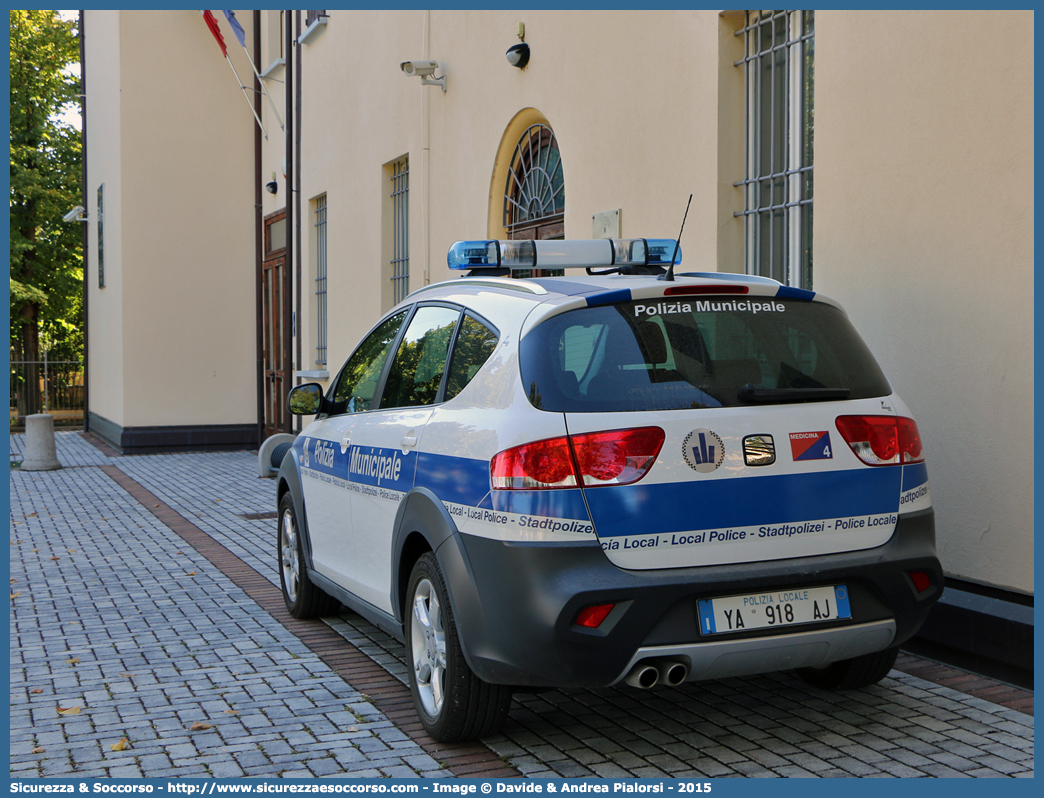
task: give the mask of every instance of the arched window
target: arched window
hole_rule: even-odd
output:
[[[503,224],[510,239],[560,239],[564,237],[564,181],[561,157],[555,135],[549,126],[538,122],[529,126],[515,144],[508,171],[504,193]]]

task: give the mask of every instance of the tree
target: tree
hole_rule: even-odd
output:
[[[54,10],[11,10],[10,15],[10,137],[11,145],[10,200],[11,344],[12,360],[40,361],[42,337],[53,359],[81,359],[83,335],[81,224],[64,223],[62,216],[81,201],[81,131],[61,121],[59,114],[78,99],[80,80],[71,67],[79,62],[79,48],[75,21],[62,21]],[[27,388],[38,393],[38,378],[27,373]]]

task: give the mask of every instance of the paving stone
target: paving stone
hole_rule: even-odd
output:
[[[242,514],[273,510],[275,483],[255,478],[256,455],[246,452],[109,457],[74,433],[57,434],[59,460],[78,464],[57,472],[11,473],[11,576],[33,593],[11,603],[10,695],[11,777],[103,778],[135,771],[144,778],[296,776],[304,778],[450,777],[454,776],[214,566],[99,469],[113,464],[279,589],[272,548],[274,522],[243,519]],[[744,677],[643,692],[630,687],[549,691],[516,697],[505,732],[488,741],[493,751],[533,779],[558,776],[731,778],[735,777],[1032,776],[1034,743],[1033,716],[894,670],[879,686],[837,695],[809,687],[789,673]],[[346,641],[389,669],[388,680],[405,682],[403,645],[348,611],[327,621]],[[124,735],[132,739],[131,751],[111,752],[108,746]],[[80,716],[59,717],[54,706],[84,706]],[[188,731],[195,720],[212,724],[210,730]],[[37,744],[48,751],[29,755]]]

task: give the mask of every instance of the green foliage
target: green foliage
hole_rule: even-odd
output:
[[[78,68],[79,48],[75,21],[63,22],[53,10],[10,10],[10,144],[11,148],[10,203],[11,337],[12,359],[38,359],[41,337],[52,351],[51,359],[79,359],[82,355],[83,329],[81,223],[65,223],[61,216],[81,202],[81,131],[62,123],[58,116],[79,98]]]

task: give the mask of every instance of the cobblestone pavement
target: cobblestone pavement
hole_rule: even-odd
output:
[[[444,745],[426,738],[412,714],[399,644],[351,612],[317,622],[295,621],[283,610],[275,568],[274,481],[256,478],[256,455],[246,452],[120,457],[75,432],[57,434],[60,472],[11,472],[11,776],[146,777],[582,776],[663,777],[1033,776],[1032,694],[988,682],[978,695],[896,670],[874,688],[842,694],[820,692],[786,673],[731,679],[645,692],[632,688],[552,691],[517,695],[505,732],[475,745]],[[906,656],[907,669],[926,674],[942,669]],[[983,683],[950,670],[948,684]],[[23,436],[13,435],[12,462],[19,460]]]

